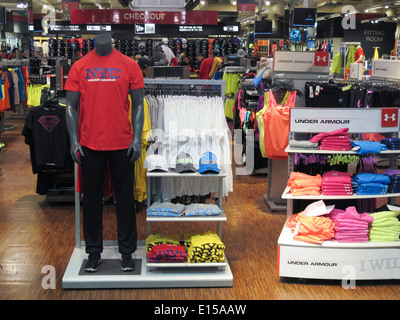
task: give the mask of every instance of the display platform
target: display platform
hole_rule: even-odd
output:
[[[147,265],[146,260],[146,253],[144,243],[140,243],[141,244],[133,255],[133,259],[141,260],[140,269],[133,272],[107,272],[105,275],[99,272],[86,275],[81,273],[82,262],[88,258],[84,246],[75,248],[72,255],[62,280],[62,285],[63,289],[91,289],[132,288],[156,288],[201,287],[233,287],[233,275],[227,262],[222,268],[220,264],[213,266],[202,266],[201,264],[197,267],[192,263],[190,269],[184,266],[180,267],[172,267],[164,268],[160,265],[159,269],[153,263],[150,271]],[[105,246],[102,255],[102,261],[113,260],[117,260],[121,258],[117,246]],[[102,262],[100,268],[104,267]]]

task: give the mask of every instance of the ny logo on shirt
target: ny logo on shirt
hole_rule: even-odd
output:
[[[116,68],[91,68],[93,69],[87,68],[89,69],[85,69],[85,70],[87,74],[85,78],[86,79],[90,81],[91,80],[112,79],[117,79],[121,76],[118,74],[122,71],[121,70]]]

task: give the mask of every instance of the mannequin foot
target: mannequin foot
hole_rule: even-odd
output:
[[[126,255],[122,254],[121,257],[121,270],[127,272],[129,272],[135,270],[135,266],[134,261],[132,258],[131,254]]]
[[[85,265],[85,271],[88,272],[97,272],[99,268],[99,266],[101,262],[101,257],[100,253],[95,253],[93,254],[89,254],[89,257],[87,262]]]

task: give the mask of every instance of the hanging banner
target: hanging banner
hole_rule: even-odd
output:
[[[218,11],[203,11],[199,10],[193,11],[180,11],[176,12],[164,11],[133,11],[129,9],[110,9],[106,10],[90,9],[84,9],[80,10],[71,10],[70,14],[71,20],[71,24],[167,24],[190,25],[218,25]]]
[[[308,72],[325,73],[329,73],[329,69],[330,61],[328,52],[303,52],[281,51],[274,51],[274,71],[279,72]]]

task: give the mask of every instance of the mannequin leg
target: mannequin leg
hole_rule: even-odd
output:
[[[85,156],[81,158],[82,168],[83,201],[83,229],[86,248],[86,253],[101,253],[103,249],[103,232],[102,203],[104,179],[107,163],[107,153],[103,151],[97,151],[84,147],[83,150]]]
[[[136,251],[137,245],[137,235],[136,218],[134,204],[134,166],[127,155],[127,150],[117,150],[115,151],[110,151],[110,168],[111,174],[114,184],[117,218],[119,252],[123,255],[129,255]]]

